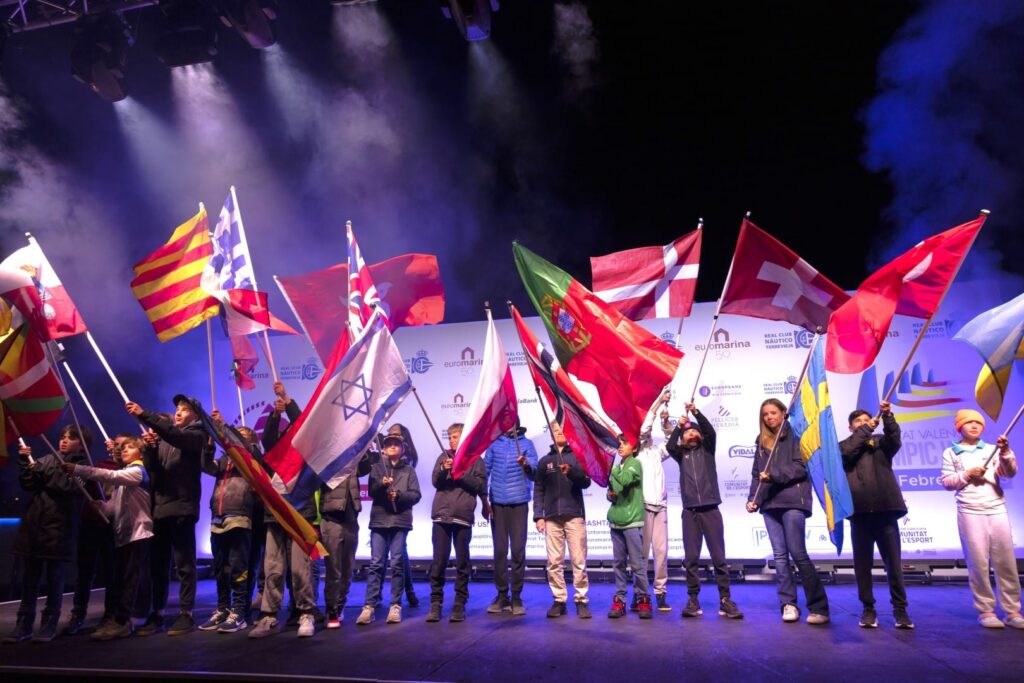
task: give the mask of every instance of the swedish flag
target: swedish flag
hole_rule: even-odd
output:
[[[1014,360],[1024,360],[1024,293],[1014,299],[978,315],[964,326],[953,338],[966,342],[975,348],[985,361],[976,383],[976,399],[980,407],[995,420],[999,417]]]
[[[790,424],[799,442],[802,455],[807,467],[813,487],[826,516],[830,537],[839,554],[842,550],[843,540],[843,520],[853,513],[853,502],[843,465],[831,407],[824,362],[825,346],[819,339],[815,344],[806,373],[797,391],[797,395],[789,415]]]

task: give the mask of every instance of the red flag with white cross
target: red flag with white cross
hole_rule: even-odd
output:
[[[813,332],[824,332],[832,313],[849,299],[849,295],[783,244],[748,220],[743,220],[728,283],[722,299],[720,312],[772,320],[787,321]]]

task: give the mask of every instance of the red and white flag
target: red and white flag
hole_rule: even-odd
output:
[[[512,429],[516,423],[518,405],[509,363],[499,336],[496,331],[490,310],[487,310],[488,325],[480,375],[466,419],[460,444],[453,458],[452,476],[458,478],[468,469],[500,435]]]
[[[386,326],[391,327],[386,311],[381,307],[381,300],[368,267],[363,259],[350,222],[346,226],[348,277],[348,296],[349,324],[353,335],[358,335],[369,321],[375,309],[379,309],[382,318]]]
[[[984,214],[974,220],[927,238],[874,273],[863,282],[853,297],[836,311],[829,322],[826,352],[826,370],[839,373],[858,373],[868,368],[874,361],[885,339],[895,314],[927,319],[934,315],[986,219]]]
[[[831,314],[851,297],[783,244],[744,218],[733,259],[729,281],[721,303],[720,312],[772,320],[787,321],[813,332],[823,332],[826,328]]]
[[[35,239],[29,236],[29,245],[18,249],[0,263],[0,267],[23,271],[28,275],[37,292],[41,305],[41,313],[45,319],[50,338],[57,339],[86,332],[87,328],[78,311]]]
[[[640,247],[590,259],[593,277],[593,293],[631,320],[686,317],[690,314],[694,298],[699,266],[702,229],[698,229],[663,247]]]

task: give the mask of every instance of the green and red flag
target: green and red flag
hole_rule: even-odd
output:
[[[528,294],[547,328],[558,360],[567,371],[597,388],[603,410],[632,442],[636,443],[644,419],[651,405],[673,378],[683,356],[681,352],[627,318],[563,271],[515,242],[513,248],[516,265]]]

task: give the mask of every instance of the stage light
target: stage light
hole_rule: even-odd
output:
[[[124,70],[128,49],[134,41],[130,30],[119,15],[112,13],[87,16],[76,22],[70,59],[72,75],[106,100],[113,102],[123,100],[127,95],[124,85]]]
[[[273,45],[276,41],[274,30],[274,22],[277,18],[277,0],[218,0],[217,5],[219,15],[222,23],[229,28],[234,27],[242,36],[250,46],[256,49],[263,49]]]
[[[209,62],[217,55],[217,20],[210,5],[199,0],[178,0],[174,2],[159,4],[163,15],[159,24],[155,50],[160,61],[170,68]]]
[[[445,17],[453,20],[464,38],[468,41],[477,41],[489,39],[491,30],[491,13],[499,10],[499,0],[441,0],[441,10]]]

